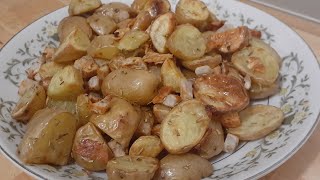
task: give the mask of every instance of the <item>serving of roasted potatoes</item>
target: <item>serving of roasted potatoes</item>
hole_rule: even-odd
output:
[[[105,171],[109,180],[117,180],[159,180],[169,179],[184,180],[197,180],[211,176],[215,172],[211,160],[224,152],[231,153],[238,149],[239,141],[249,141],[263,138],[281,126],[285,116],[280,108],[269,105],[259,105],[251,101],[264,99],[276,94],[280,87],[281,79],[280,75],[281,59],[277,52],[261,38],[261,32],[245,26],[235,27],[225,27],[226,21],[218,19],[202,0],[179,0],[173,7],[168,0],[133,0],[131,5],[120,2],[109,2],[104,4],[99,0],[71,0],[68,11],[69,15],[60,21],[57,31],[60,43],[57,47],[46,47],[36,70],[27,70],[28,79],[21,81],[18,94],[20,98],[11,113],[12,119],[29,124],[17,151],[21,161],[27,164],[46,164],[59,166],[76,163],[89,175],[91,171]]]

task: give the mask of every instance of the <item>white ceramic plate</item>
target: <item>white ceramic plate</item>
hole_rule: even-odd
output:
[[[204,0],[210,9],[219,17],[226,20],[231,24],[238,25],[245,25],[262,31],[263,39],[276,49],[283,59],[281,71],[282,81],[281,92],[277,95],[256,103],[274,105],[282,108],[286,116],[284,123],[279,129],[263,139],[247,143],[242,143],[238,150],[232,155],[221,155],[212,160],[214,168],[214,174],[207,179],[256,179],[275,169],[289,158],[303,145],[311,134],[317,123],[317,117],[319,113],[320,85],[318,80],[320,76],[319,66],[313,53],[307,45],[293,30],[275,18],[250,6],[231,0]],[[41,50],[48,44],[57,45],[57,37],[56,30],[59,20],[68,15],[66,7],[55,11],[35,21],[16,35],[1,49],[0,60],[0,148],[7,157],[25,171],[39,179],[106,179],[105,173],[94,173],[88,174],[75,164],[59,167],[44,165],[31,166],[22,164],[16,154],[16,149],[25,131],[25,126],[11,119],[10,112],[18,98],[17,91],[19,82],[25,78],[25,71],[39,56]],[[178,0],[171,0],[171,3],[174,9]],[[118,0],[118,1],[131,4],[132,0]]]

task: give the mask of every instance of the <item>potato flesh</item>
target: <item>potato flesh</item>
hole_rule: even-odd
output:
[[[118,48],[121,50],[132,51],[136,49],[137,49],[149,39],[149,35],[145,32],[136,30],[137,31],[132,31],[124,35],[124,37],[119,41]]]
[[[90,26],[88,25],[87,21],[84,17],[76,16],[68,16],[70,17],[65,17],[64,19],[60,21],[58,28],[58,34],[60,42],[64,41],[65,38],[75,29],[81,29],[90,39],[92,35],[92,30]]]
[[[76,133],[72,149],[72,156],[75,160],[77,164],[86,169],[92,171],[98,171],[105,170],[108,162],[113,156],[111,151],[104,139],[98,130],[93,124],[90,122],[78,129]]]
[[[39,73],[42,79],[48,78],[52,78],[58,71],[62,70],[65,66],[66,65],[56,63],[52,61],[51,61],[49,62],[48,62],[40,66]]]
[[[177,66],[173,60],[169,59],[163,63],[163,64],[161,68],[161,76],[162,82],[164,86],[172,87],[172,89],[176,92],[180,92],[180,84],[181,80],[184,80],[185,78],[181,71]]]
[[[196,68],[203,66],[208,66],[213,69],[222,63],[222,57],[221,55],[218,55],[214,56],[205,56],[199,59],[194,60],[190,61],[182,61],[182,65],[186,68],[195,72]]]
[[[154,157],[154,158],[163,150],[163,146],[158,136],[141,136],[132,144],[129,151],[129,155],[132,156],[139,156]]]
[[[24,163],[31,164],[43,164],[62,165],[66,165],[70,159],[70,155],[72,146],[72,142],[76,131],[76,118],[70,113],[59,110],[55,110],[46,108],[37,112],[33,117],[29,124],[26,132],[22,140],[19,145],[18,149],[18,153],[20,158]]]
[[[69,15],[78,15],[86,13],[91,11],[101,6],[101,1],[99,0],[84,0],[86,1],[80,0],[71,0],[70,4],[69,5],[69,10],[68,8]]]
[[[132,27],[133,30],[138,30],[145,31],[150,25],[153,19],[150,14],[146,11],[141,11],[143,12],[140,12],[136,18],[136,19]]]
[[[228,133],[238,136],[240,140],[254,140],[259,139],[267,135],[276,129],[281,125],[284,118],[284,115],[282,111],[278,108],[273,106],[265,105],[255,105],[249,107],[245,109],[239,113],[241,121],[241,125],[239,127],[235,128],[230,128],[228,129]]]
[[[93,14],[93,15],[87,18],[87,20],[91,28],[99,35],[106,35],[112,33],[116,30],[117,26],[117,25],[113,20],[111,17],[107,16],[100,15],[96,14]]]
[[[71,113],[72,114],[76,114],[76,102],[74,101],[66,101],[54,100],[50,98],[48,98],[47,103],[47,107],[53,109],[57,109],[64,110]]]
[[[121,22],[129,18],[134,14],[129,6],[123,3],[119,2],[110,2],[112,3],[104,4],[94,12],[97,14],[110,17],[117,23]]]
[[[205,133],[209,125],[210,119],[208,116],[204,106],[200,101],[196,100],[189,100],[181,103],[172,109],[165,119],[161,124],[160,137],[163,144],[167,151],[172,154],[181,154],[187,152],[200,142],[201,139]]]
[[[158,169],[159,165],[158,166],[159,161],[155,158],[139,156],[122,156],[109,161],[107,165],[107,172],[108,178],[115,180],[130,180],[134,179],[145,180],[151,180],[154,175],[156,170]]]
[[[155,17],[162,14],[166,13],[170,11],[171,6],[168,0],[134,0],[134,1],[131,6],[136,12],[147,11],[149,12],[152,17]]]
[[[88,123],[90,118],[93,113],[90,109],[91,107],[91,102],[88,96],[84,94],[82,94],[77,97],[76,106],[76,111],[78,119],[78,127],[80,127]]]
[[[275,94],[280,91],[280,86],[279,82],[276,81],[276,82],[270,85],[263,85],[252,82],[251,87],[249,90],[249,95],[251,99],[262,99],[266,98]]]
[[[112,35],[105,35],[103,36],[99,36],[95,37],[88,48],[87,52],[88,52],[89,55],[95,58],[99,58],[109,60],[116,56],[119,52],[119,50],[117,47],[117,43],[114,39]]]

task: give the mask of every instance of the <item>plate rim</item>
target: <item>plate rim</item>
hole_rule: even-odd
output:
[[[255,174],[243,180],[257,179],[262,177],[276,169],[287,161],[299,150],[300,150],[314,132],[318,125],[319,125],[320,117],[320,108],[319,108],[317,117],[312,127],[308,132],[306,136],[302,139],[299,144],[286,155],[280,159],[271,166],[267,168],[262,171]],[[284,25],[302,41],[308,48],[311,52],[315,60],[318,65],[318,71],[320,71],[320,63],[314,51],[301,35],[296,32],[293,28],[287,24],[271,14],[268,13],[255,7],[242,2],[238,0],[232,0],[235,2],[250,8],[252,8],[257,11],[259,11],[265,16],[269,16],[273,18]],[[36,172],[35,172],[30,169],[25,165],[20,163],[7,152],[3,149],[2,145],[0,143],[0,150],[5,157],[17,167],[28,174],[37,179],[42,179],[46,180],[49,178],[46,178]],[[53,13],[62,9],[68,7],[68,5],[61,7],[53,11],[51,11],[41,16],[29,23],[12,36],[2,47],[0,50],[0,54],[1,54],[3,49],[19,34],[24,30],[33,24],[39,21],[52,13]]]

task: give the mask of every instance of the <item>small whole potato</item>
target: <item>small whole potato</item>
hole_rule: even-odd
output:
[[[60,21],[58,28],[58,36],[61,43],[74,29],[81,29],[84,33],[88,35],[89,38],[91,38],[92,34],[92,30],[84,17],[76,16],[69,16]]]
[[[140,105],[147,105],[155,97],[157,93],[157,89],[160,82],[157,77],[153,74],[147,71],[143,70],[121,68],[114,71],[107,75],[102,84],[101,88],[104,95],[111,94],[125,99],[133,103],[136,103]]]

